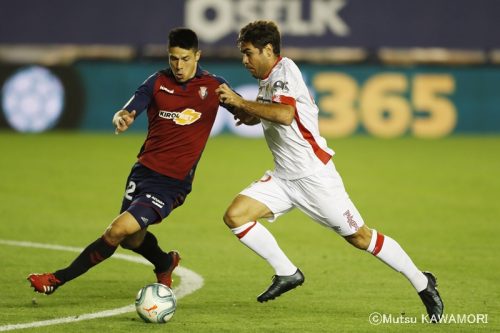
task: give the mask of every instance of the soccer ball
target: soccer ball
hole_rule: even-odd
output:
[[[148,323],[165,323],[172,318],[176,309],[176,305],[177,303],[176,298],[172,290],[165,285],[158,283],[154,283],[146,286],[139,290],[135,302],[136,310],[140,318],[141,318]]]

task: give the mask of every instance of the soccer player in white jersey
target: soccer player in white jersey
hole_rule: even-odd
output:
[[[272,284],[256,299],[260,302],[271,300],[304,283],[304,275],[282,251],[272,234],[257,220],[266,217],[270,222],[296,207],[319,223],[334,230],[356,248],[369,252],[406,277],[417,291],[432,321],[438,323],[443,312],[443,302],[436,288],[436,279],[432,273],[419,271],[407,254],[395,240],[365,225],[363,219],[346,192],[342,180],[331,159],[333,152],[318,131],[318,109],[309,93],[300,71],[294,62],[288,58],[280,56],[280,33],[275,23],[270,21],[255,21],[242,28],[239,35],[238,44],[243,57],[242,63],[259,83],[257,101],[247,101],[223,84],[217,90],[220,101],[245,111],[249,116],[239,121],[249,125],[262,123],[266,140],[275,160],[275,170],[266,172],[260,180],[252,184],[237,195],[224,215],[224,221],[240,241],[267,261],[275,271]]]

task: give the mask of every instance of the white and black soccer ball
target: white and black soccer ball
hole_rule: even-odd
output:
[[[173,316],[176,309],[177,301],[174,293],[168,286],[158,283],[154,283],[146,286],[139,290],[135,302],[136,310],[140,318],[141,318],[148,323],[167,323]]]

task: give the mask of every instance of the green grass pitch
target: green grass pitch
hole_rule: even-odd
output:
[[[439,140],[420,140],[409,138],[383,140],[360,136],[328,142],[336,152],[334,160],[349,193],[368,225],[396,239],[421,269],[433,271],[437,275],[447,314],[488,314],[488,324],[382,324],[374,327],[367,319],[372,312],[419,318],[424,310],[419,298],[405,278],[366,253],[355,249],[334,233],[313,222],[296,210],[270,224],[265,222],[289,257],[302,269],[306,276],[304,285],[272,302],[260,304],[254,298],[270,284],[273,272],[267,264],[239,242],[221,221],[224,210],[239,191],[272,167],[272,159],[263,140],[221,136],[210,139],[199,166],[192,191],[185,203],[160,224],[151,228],[165,250],[178,249],[183,257],[181,264],[204,277],[204,287],[180,300],[174,318],[166,325],[144,324],[134,312],[111,317],[29,329],[28,332],[197,332],[451,332],[500,331],[499,241],[500,195],[500,136],[457,136]],[[40,135],[23,135],[3,131],[0,135],[1,160],[0,199],[0,239],[83,247],[100,236],[119,210],[126,178],[144,138],[143,134],[91,134],[55,133]],[[64,286],[51,296],[34,294],[25,278],[30,273],[56,270],[70,263],[75,253],[0,245],[0,330],[8,324],[26,323],[102,311],[132,304],[136,293],[142,286],[154,280],[152,270],[147,266],[111,259]],[[120,249],[118,253],[131,253]]]

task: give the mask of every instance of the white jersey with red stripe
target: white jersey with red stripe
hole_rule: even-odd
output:
[[[306,177],[314,173],[326,165],[334,153],[327,145],[326,140],[319,134],[318,115],[318,109],[311,96],[298,67],[290,58],[280,57],[267,77],[259,81],[259,92],[256,100],[263,103],[278,103],[290,105],[296,109],[294,119],[289,126],[267,121],[262,119],[261,121],[267,143],[273,155],[275,164],[275,176],[285,179],[296,179]]]

